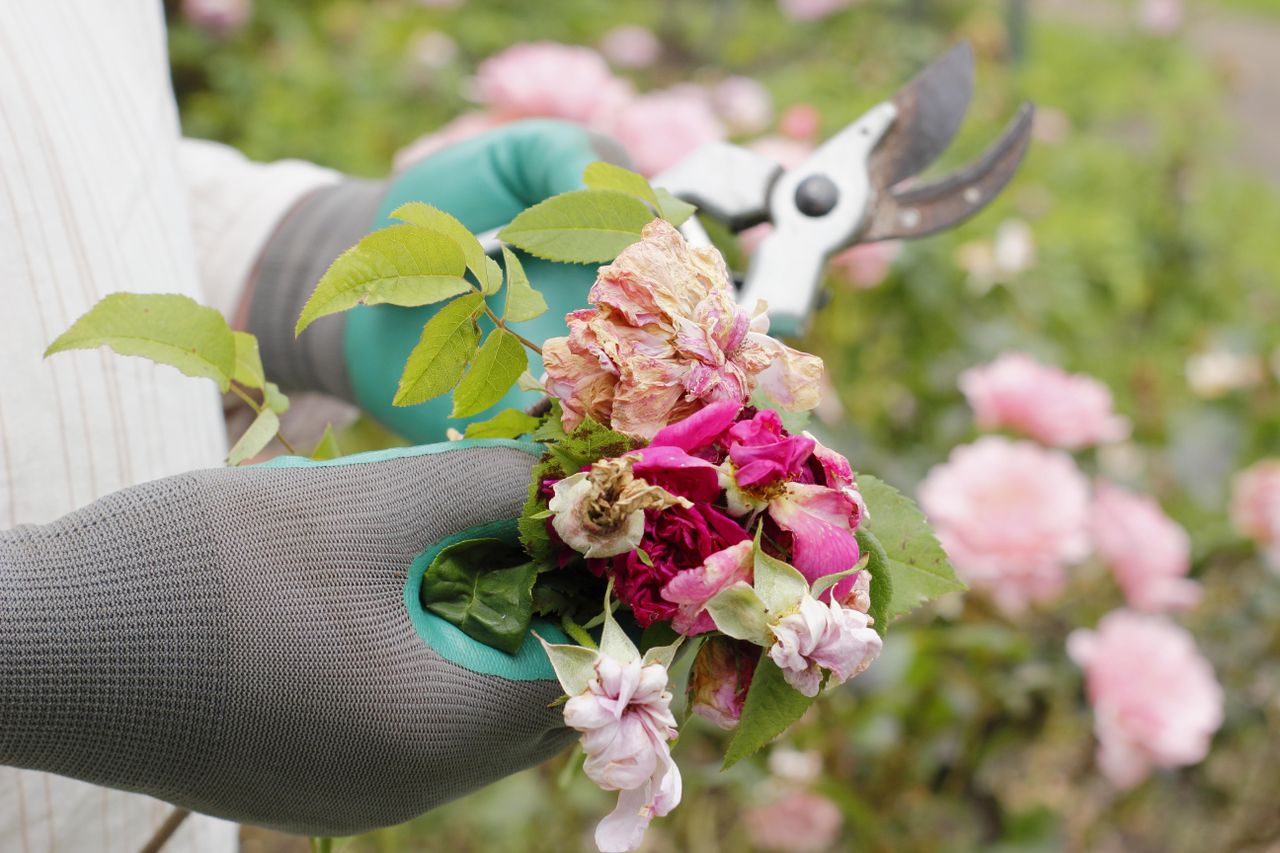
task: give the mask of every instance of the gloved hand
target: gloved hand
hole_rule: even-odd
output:
[[[323,463],[289,457],[256,467],[198,471],[125,489],[45,526],[25,526],[0,533],[0,762],[141,792],[209,814],[297,833],[345,835],[397,823],[554,754],[575,738],[550,703],[562,692],[536,639],[529,638],[515,657],[490,649],[422,609],[417,595],[422,573],[442,544],[477,525],[509,530],[523,503],[533,460],[529,444],[470,441],[369,453]],[[538,632],[553,643],[566,640],[553,626],[539,623]]]
[[[451,404],[447,396],[410,407],[391,406],[406,357],[419,340],[422,326],[440,305],[411,309],[389,306],[363,307],[315,322],[295,342],[293,330],[302,307],[333,258],[370,231],[391,224],[390,213],[406,202],[423,201],[450,212],[476,234],[505,224],[525,209],[553,195],[580,187],[583,168],[597,159],[625,164],[625,155],[617,145],[576,125],[548,120],[530,120],[509,125],[433,154],[386,183],[349,181],[312,193],[284,220],[264,250],[252,288],[247,328],[259,338],[266,374],[287,390],[321,390],[355,403],[390,428],[415,441],[443,441],[447,427],[463,428],[469,420],[482,420],[504,407],[524,408],[538,400],[535,394],[514,390],[490,411],[469,419],[449,419]],[[595,275],[594,266],[556,264],[520,255],[532,284],[544,294],[550,310],[540,317],[515,327],[522,335],[536,342],[567,333],[563,315],[586,304],[586,296]],[[530,371],[540,375],[541,363],[530,353]]]

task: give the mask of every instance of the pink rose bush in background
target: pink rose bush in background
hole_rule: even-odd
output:
[[[779,7],[786,16],[797,21],[813,21],[821,19],[851,6],[854,0],[779,0]]]
[[[1187,532],[1165,514],[1154,499],[1099,480],[1095,487],[1089,519],[1089,530],[1096,553],[1113,573],[1130,606],[1138,610],[1156,612],[1194,607],[1200,600],[1200,585],[1185,577],[1190,570],[1191,544]]]
[[[655,175],[671,167],[703,145],[727,137],[726,128],[716,113],[708,95],[700,86],[683,85],[638,96],[623,104],[600,129],[620,143],[632,158],[635,168],[644,175]]]
[[[507,120],[534,117],[554,117],[589,125],[606,120],[631,99],[631,85],[614,75],[602,57],[590,48],[550,42],[519,43],[479,64],[476,79],[479,99],[490,111]]]
[[[1068,454],[1026,443],[989,435],[972,444],[955,448],[947,462],[932,469],[919,488],[920,503],[957,571],[966,582],[988,594],[1006,612],[1017,614],[1030,604],[1046,602],[1058,594],[1066,583],[1066,567],[1084,559],[1088,553],[1088,482]]]
[[[1190,633],[1162,617],[1115,610],[1102,619],[1096,631],[1077,630],[1069,637],[1068,650],[1073,660],[1085,671],[1086,693],[1095,713],[1095,731],[1099,740],[1098,765],[1115,786],[1129,789],[1143,780],[1154,767],[1171,768],[1199,763],[1206,756],[1213,735],[1222,723],[1224,696],[1210,665],[1198,652]]]
[[[1047,445],[1074,450],[1100,443],[1124,439],[1129,433],[1128,421],[1113,412],[1111,393],[1100,381],[1084,375],[1067,373],[1056,367],[1045,365],[1022,353],[1005,353],[988,365],[972,368],[960,377],[960,386],[974,412],[979,429],[1012,429]]]
[[[239,31],[247,25],[252,15],[252,0],[183,0],[181,8],[182,15],[193,24],[215,36],[224,37]]]
[[[600,43],[600,50],[610,62],[619,67],[626,68],[643,68],[651,65],[658,60],[662,50],[661,42],[651,29],[637,25],[623,25],[615,28],[606,33]]]
[[[837,805],[825,796],[804,790],[790,790],[773,800],[746,812],[744,818],[754,844],[760,849],[785,853],[819,853],[832,847],[837,839],[844,819]]]
[[[1231,507],[1232,523],[1238,532],[1256,542],[1262,550],[1265,558],[1272,569],[1280,573],[1280,459],[1267,459],[1259,462],[1237,475],[1234,483]]]

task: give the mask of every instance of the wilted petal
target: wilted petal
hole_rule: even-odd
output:
[[[654,435],[652,444],[677,447],[689,453],[693,453],[704,449],[719,440],[733,424],[738,413],[742,408],[741,404],[731,400],[725,400],[713,403],[682,420],[665,427]]]
[[[600,853],[626,853],[639,847],[654,815],[653,803],[646,783],[643,787],[620,791],[615,810],[598,824],[595,833],[595,841]]]
[[[731,447],[729,455],[736,468],[734,477],[741,488],[749,488],[796,477],[801,467],[814,450],[815,442],[807,437],[793,435],[766,445],[751,446],[736,444]]]
[[[722,636],[715,636],[704,641],[692,665],[688,685],[689,701],[693,712],[726,730],[731,730],[737,726],[751,681],[760,656],[760,649],[749,643]]]
[[[751,333],[747,340],[756,342],[770,356],[771,364],[756,376],[759,386],[776,403],[787,411],[807,411],[817,406],[821,397],[820,381],[823,374],[823,362],[819,357],[795,350],[770,337]]]
[[[751,581],[754,544],[748,539],[710,555],[702,566],[684,571],[674,577],[662,590],[663,598],[679,605],[679,610],[673,621],[673,626],[677,632],[687,635],[701,634],[714,629],[714,623],[704,609],[707,602],[719,592],[739,581]]]
[[[651,445],[634,452],[637,459],[633,467],[634,474],[652,485],[659,486],[676,495],[698,502],[712,502],[718,497],[720,490],[718,468],[707,461],[690,455],[677,447],[657,445]]]
[[[845,571],[857,564],[860,553],[853,530],[858,520],[858,509],[853,500],[844,492],[815,485],[789,483],[783,496],[769,502],[769,512],[774,521],[793,536],[792,564],[811,581],[823,576]]]
[[[625,521],[611,528],[602,528],[590,522],[586,515],[587,504],[596,491],[586,472],[580,472],[555,483],[548,508],[553,514],[552,525],[565,544],[589,558],[602,558],[630,552],[640,545],[644,534],[645,518],[642,510],[635,510],[627,515]]]

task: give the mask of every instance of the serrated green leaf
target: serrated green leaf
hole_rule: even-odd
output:
[[[656,191],[657,199],[657,208],[661,217],[669,222],[677,228],[690,218],[696,211],[697,207],[674,196],[668,191],[659,187]]]
[[[493,417],[485,421],[475,422],[468,425],[464,434],[467,439],[492,438],[504,438],[513,439],[530,433],[539,425],[539,419],[516,409],[509,408],[503,410]]]
[[[232,331],[220,313],[182,295],[114,293],[103,298],[48,346],[43,356],[74,349],[91,349],[106,345],[118,354],[141,357],[174,367],[189,376],[212,379],[224,393],[228,389],[236,368],[236,342]]]
[[[727,769],[742,759],[748,757],[770,742],[803,716],[815,699],[802,695],[786,682],[782,672],[766,654],[762,652],[745,699],[739,724],[727,750],[722,769]]]
[[[640,199],[653,206],[655,210],[659,207],[659,199],[653,188],[645,178],[637,173],[613,164],[601,161],[589,163],[583,172],[583,181],[587,188],[602,190],[615,190]]]
[[[640,239],[642,228],[654,219],[653,211],[642,201],[619,191],[586,189],[560,194],[525,210],[499,233],[500,239],[537,257],[564,263],[598,263],[611,261],[625,248]]]
[[[502,251],[507,272],[507,295],[503,318],[507,322],[522,322],[536,318],[549,310],[543,295],[532,287],[522,265],[514,253],[504,246]]]
[[[413,405],[446,393],[457,385],[476,348],[480,333],[474,319],[482,308],[483,296],[477,292],[459,298],[445,306],[426,323],[419,341],[409,356],[393,402],[397,406]]]
[[[264,395],[264,406],[279,415],[283,415],[290,408],[290,402],[288,397],[280,391],[279,386],[272,382],[266,382],[263,389]]]
[[[369,234],[337,258],[323,276],[305,305],[297,322],[294,334],[299,334],[318,318],[350,309],[358,304],[391,304],[406,307],[416,307],[441,301],[474,289],[462,276],[466,267],[463,251],[454,239],[445,234],[413,225],[392,225]]]
[[[470,368],[454,390],[451,417],[468,417],[486,409],[498,402],[511,388],[521,373],[527,368],[528,360],[524,347],[512,333],[502,329],[494,329],[487,337],[484,343],[476,353]]]
[[[809,591],[809,582],[800,572],[788,564],[765,553],[761,547],[761,530],[757,530],[753,551],[753,587],[760,600],[772,616],[779,616],[795,610]]]
[[[872,476],[858,474],[857,486],[867,504],[870,520],[868,527],[883,547],[888,557],[886,574],[891,576],[892,594],[885,617],[891,619],[911,611],[925,601],[949,592],[962,591],[967,588],[958,578],[945,553],[915,503],[892,487]]]
[[[535,431],[532,437],[538,442],[562,442],[568,440],[568,434],[563,427],[563,412],[559,399],[553,399],[551,409],[543,419],[540,425]]]
[[[476,539],[460,542],[442,550],[428,568],[422,581],[421,598],[424,607],[457,627],[474,639],[510,654],[516,653],[524,641],[532,618],[532,589],[537,573],[537,567],[520,548],[498,539]]]
[[[889,560],[879,540],[869,530],[861,529],[855,534],[860,548],[867,558],[865,568],[871,578],[870,589],[870,607],[868,613],[874,621],[873,628],[881,637],[885,636],[890,619],[890,604],[893,594],[893,579],[888,566]]]
[[[233,372],[232,379],[245,387],[255,389],[262,389],[265,382],[265,377],[259,350],[258,342],[255,336],[249,333],[240,331],[232,331],[235,344],[235,366]]]
[[[227,458],[227,465],[238,465],[260,453],[276,435],[279,427],[279,416],[271,409],[263,409],[255,418],[249,427],[231,449]]]
[[[754,589],[742,580],[720,591],[706,603],[706,608],[717,629],[728,636],[761,645],[768,645],[770,635],[768,609]]]
[[[310,458],[314,460],[327,460],[337,458],[342,455],[337,439],[331,424],[327,424],[320,440],[310,454]]]
[[[431,205],[421,202],[411,202],[401,206],[391,213],[391,217],[416,226],[440,233],[454,241],[463,253],[466,268],[470,270],[485,294],[495,293],[501,287],[502,277],[501,269],[488,257],[479,241],[469,229],[453,216]]]

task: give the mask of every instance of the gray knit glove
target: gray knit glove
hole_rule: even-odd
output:
[[[193,472],[123,490],[46,526],[24,526],[0,534],[0,762],[144,793],[212,815],[297,833],[346,835],[400,822],[558,752],[574,738],[550,703],[562,693],[534,639],[513,656],[480,645],[419,607],[412,571],[420,579],[426,550],[461,530],[518,516],[535,459],[513,442],[458,442],[315,463],[292,459],[257,467]]]

